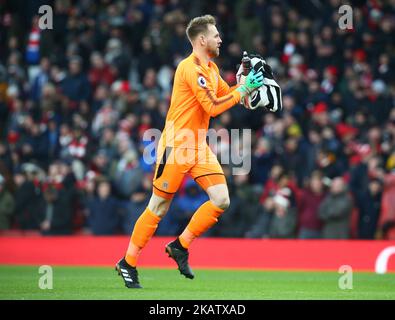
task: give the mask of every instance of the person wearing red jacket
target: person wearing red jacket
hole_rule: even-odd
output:
[[[321,233],[322,223],[319,218],[318,214],[318,210],[321,203],[325,197],[325,187],[322,180],[322,175],[319,171],[315,171],[309,180],[307,188],[302,189],[299,205],[299,228],[298,237],[302,239],[308,239],[321,238]]]

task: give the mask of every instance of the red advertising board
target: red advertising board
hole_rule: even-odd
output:
[[[367,271],[374,272],[377,266],[379,272],[395,272],[395,241],[329,240],[285,240],[202,238],[195,241],[190,248],[190,263],[196,268],[230,268],[253,269],[290,270],[338,270],[341,265],[350,265],[354,271]],[[0,264],[53,265],[112,266],[124,254],[130,238],[124,236],[110,237],[77,236],[69,237],[52,237],[30,236],[28,237],[0,237]],[[143,251],[139,261],[139,266],[154,267],[174,267],[174,262],[168,258],[164,251],[165,244],[174,238],[154,237]]]

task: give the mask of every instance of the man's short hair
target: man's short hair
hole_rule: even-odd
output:
[[[216,25],[216,21],[214,17],[211,15],[203,15],[205,16],[201,16],[193,18],[189,23],[186,29],[186,33],[188,38],[191,42],[196,38],[198,34],[203,33],[204,33],[208,30],[208,26],[209,24],[214,25]]]

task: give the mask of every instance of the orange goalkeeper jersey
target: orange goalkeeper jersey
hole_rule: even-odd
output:
[[[193,52],[190,56],[180,62],[175,73],[173,88],[170,107],[167,114],[165,127],[163,131],[160,143],[161,147],[169,146],[186,148],[201,149],[206,146],[206,136],[209,125],[210,118],[218,115],[227,110],[240,101],[240,94],[237,90],[233,90],[238,86],[231,87],[221,78],[218,67],[214,62],[210,61],[208,65],[202,64]]]

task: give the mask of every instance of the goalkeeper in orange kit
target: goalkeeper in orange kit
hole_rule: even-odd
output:
[[[116,264],[116,268],[128,288],[141,288],[136,267],[138,257],[145,246],[155,232],[161,219],[167,212],[173,197],[187,172],[207,193],[210,200],[202,204],[194,214],[183,232],[178,238],[166,245],[165,250],[172,259],[177,263],[179,271],[187,278],[193,279],[194,275],[188,263],[189,253],[188,249],[193,240],[201,235],[216,223],[219,217],[228,207],[230,203],[226,180],[222,169],[216,157],[209,148],[206,141],[206,135],[209,125],[210,118],[220,114],[239,103],[241,99],[263,85],[263,73],[252,71],[246,77],[244,84],[231,87],[221,78],[217,65],[210,59],[218,57],[222,41],[219,34],[214,17],[206,15],[191,20],[186,30],[187,35],[192,45],[193,51],[187,58],[181,61],[176,69],[170,107],[166,119],[165,127],[158,145],[157,160],[153,183],[153,192],[147,207],[136,222],[125,257]]]

